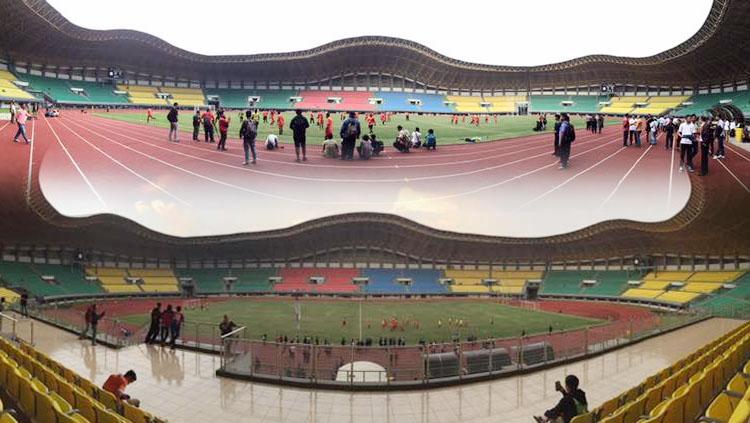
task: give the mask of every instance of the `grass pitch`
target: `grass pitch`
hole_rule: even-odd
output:
[[[464,144],[465,138],[480,137],[483,142],[539,134],[533,130],[538,118],[534,116],[499,116],[496,124],[492,116],[487,124],[482,116],[480,126],[470,125],[468,117],[464,123],[460,119],[458,125],[451,124],[451,115],[422,115],[410,114],[410,120],[406,121],[405,115],[393,115],[392,119],[383,126],[378,119],[373,131],[388,147],[395,138],[398,125],[402,125],[411,132],[418,126],[424,138],[428,129],[434,129],[439,144]],[[146,112],[126,112],[112,111],[108,113],[96,113],[97,116],[146,125]],[[321,144],[324,136],[323,130],[312,123],[307,133],[307,143],[312,144]],[[192,114],[188,111],[180,111],[180,128],[183,133],[192,134]],[[240,122],[238,110],[226,112],[231,119],[229,137],[238,138]],[[261,122],[258,129],[258,140],[265,140],[269,133],[278,134],[278,126]],[[279,138],[283,142],[292,143],[292,133],[288,126],[294,113],[285,111],[284,116],[286,121],[283,133]],[[153,111],[157,119],[147,125],[168,129],[166,111]],[[342,123],[338,112],[331,115],[334,119],[334,137],[338,135]],[[571,121],[582,135],[585,128],[583,119],[571,116]],[[547,132],[551,138],[554,124],[553,115],[549,114]],[[364,121],[360,119],[364,134],[368,130]],[[605,125],[616,121],[610,119],[605,121]],[[203,141],[203,131],[201,127],[200,138]],[[218,130],[214,138],[218,141]],[[304,115],[309,118],[309,113]]]
[[[510,306],[487,300],[370,300],[366,301],[344,300],[300,300],[301,315],[300,328],[298,333],[293,299],[234,299],[221,302],[207,303],[205,309],[188,309],[185,313],[187,322],[203,322],[218,325],[225,313],[238,325],[247,327],[246,337],[258,339],[265,335],[270,341],[281,335],[291,338],[296,335],[318,337],[321,343],[327,338],[332,344],[339,344],[343,336],[348,340],[360,338],[360,304],[362,339],[371,338],[376,344],[379,337],[403,337],[409,345],[423,341],[449,342],[455,335],[464,341],[469,335],[481,338],[502,338],[519,336],[523,330],[528,335],[547,332],[551,326],[555,331],[574,329],[601,324],[603,321],[561,314],[538,311]],[[124,322],[140,326],[148,324],[149,315],[139,314],[121,317]],[[399,328],[391,331],[390,323],[393,318],[397,319]],[[387,328],[382,326],[383,319],[388,323]],[[189,324],[184,331],[191,331]]]

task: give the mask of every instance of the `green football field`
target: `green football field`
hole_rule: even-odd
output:
[[[497,124],[491,116],[489,123],[485,123],[483,117],[479,126],[470,125],[468,117],[464,123],[460,119],[458,125],[452,125],[450,115],[440,116],[410,114],[410,120],[406,121],[405,115],[393,115],[392,120],[382,127],[378,120],[373,132],[388,145],[396,137],[397,125],[402,125],[411,132],[417,127],[425,137],[429,128],[434,130],[438,140],[438,145],[464,143],[465,138],[480,137],[482,141],[499,140],[537,134],[533,129],[538,118],[534,116],[499,116]],[[112,112],[106,113],[96,113],[97,116],[146,125],[146,112]],[[312,124],[306,136],[309,144],[322,144],[324,130]],[[192,133],[192,114],[188,111],[180,111],[180,128],[182,132]],[[227,112],[231,119],[229,136],[237,139],[240,124],[238,111]],[[264,140],[270,132],[278,135],[278,126],[260,122],[257,139]],[[284,116],[286,121],[284,131],[280,138],[282,142],[292,142],[291,131],[288,127],[294,112],[285,112]],[[149,126],[167,128],[166,111],[154,111],[156,121],[152,121]],[[338,113],[331,115],[334,119],[334,135],[338,134],[342,122]],[[573,117],[571,119],[576,128],[585,128],[585,124],[581,118]],[[548,115],[548,131],[551,134],[554,123],[553,115]],[[362,120],[363,133],[368,130],[365,124]],[[604,124],[612,124],[615,120],[608,119]],[[199,138],[203,139],[203,129]],[[218,132],[214,137],[218,139]]]
[[[465,341],[468,336],[482,338],[519,336],[523,330],[528,335],[547,332],[551,325],[554,331],[573,329],[602,324],[602,321],[561,314],[538,311],[510,306],[487,300],[413,300],[407,301],[371,300],[362,302],[350,300],[300,300],[301,317],[299,333],[297,329],[294,301],[290,299],[235,299],[221,302],[207,303],[205,309],[198,308],[185,310],[186,322],[203,322],[216,327],[226,313],[238,326],[246,326],[246,337],[258,339],[265,335],[269,340],[285,335],[290,338],[296,335],[318,337],[321,343],[327,338],[331,343],[339,344],[343,336],[348,340],[360,338],[360,304],[362,339],[372,338],[376,343],[379,337],[402,337],[411,345],[423,340],[429,342],[450,341],[454,335]],[[122,316],[122,321],[142,327],[148,323],[148,314]],[[389,324],[393,318],[397,319],[400,328],[392,331]],[[186,323],[185,334],[192,335],[195,327]],[[388,323],[388,327],[384,329],[381,322],[385,319]],[[452,322],[463,322],[462,326]]]

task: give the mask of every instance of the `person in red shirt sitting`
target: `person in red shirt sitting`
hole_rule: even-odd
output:
[[[132,398],[124,392],[128,385],[134,383],[137,379],[136,373],[132,370],[128,370],[125,374],[116,374],[110,375],[104,384],[102,389],[113,394],[118,399],[116,400],[126,402],[136,407],[140,407],[140,401]]]

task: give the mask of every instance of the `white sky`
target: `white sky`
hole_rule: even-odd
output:
[[[466,0],[457,2],[448,0],[377,0],[365,2],[335,2],[315,0],[286,0],[282,2],[242,0],[224,0],[217,2],[201,0],[47,0],[74,24],[93,29],[132,29],[152,34],[180,48],[207,55],[270,53],[303,50],[343,38],[366,35],[392,36],[415,41],[452,58],[477,63],[501,65],[537,65],[553,63],[591,54],[607,54],[636,57],[650,56],[675,46],[691,37],[704,23],[713,0],[534,0]]]

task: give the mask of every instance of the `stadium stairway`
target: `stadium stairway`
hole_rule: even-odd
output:
[[[362,292],[376,294],[402,294],[406,293],[417,294],[435,294],[448,292],[447,288],[439,283],[439,280],[442,276],[440,270],[412,269],[366,269],[362,272],[362,276],[369,278],[369,283],[362,288]],[[407,287],[397,282],[397,278],[408,278],[412,280],[411,285]]]
[[[67,367],[25,343],[17,344],[0,337],[0,388],[15,403],[25,416],[33,421],[42,423],[83,423],[87,422],[108,423],[159,423],[161,420],[140,409],[119,401],[110,393],[100,388]],[[14,422],[7,413],[0,417],[0,422]]]
[[[359,286],[353,284],[352,279],[359,276],[360,272],[356,269],[307,268],[285,268],[280,270],[279,275],[282,279],[282,283],[274,285],[273,291],[278,292],[338,292],[342,293],[359,291]],[[321,284],[314,284],[310,283],[310,277],[322,277],[326,280]]]
[[[746,323],[710,343],[659,372],[647,378],[638,385],[607,401],[583,417],[579,417],[580,421],[597,421],[603,423],[645,422],[652,423],[692,422],[700,417],[702,412],[708,407],[707,414],[727,416],[731,418],[717,420],[723,422],[745,422],[750,414],[750,402],[743,399],[738,401],[734,411],[726,403],[725,398],[719,394],[729,381],[729,389],[737,389],[743,385],[743,381],[735,381],[736,374],[747,366],[746,362],[750,356],[750,323]],[[712,402],[718,402],[713,411],[709,405],[713,406]],[[737,419],[731,414],[738,413]]]

